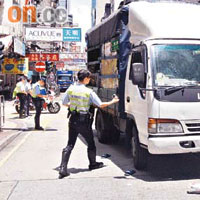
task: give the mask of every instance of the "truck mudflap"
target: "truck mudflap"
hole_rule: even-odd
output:
[[[149,153],[154,154],[172,154],[191,153],[195,153],[200,152],[200,136],[182,136],[172,137],[168,136],[170,137],[153,137],[149,138],[148,143],[148,149]]]

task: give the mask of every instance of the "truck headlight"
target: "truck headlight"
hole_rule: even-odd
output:
[[[148,132],[151,133],[183,133],[183,129],[182,126],[178,120],[168,119],[157,119],[149,118],[148,123]]]

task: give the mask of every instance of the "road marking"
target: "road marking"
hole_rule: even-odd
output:
[[[4,157],[4,159],[0,161],[0,167],[2,167],[14,153],[24,144],[27,139],[31,134],[33,132],[29,132],[19,143],[19,144],[14,147],[6,157]]]

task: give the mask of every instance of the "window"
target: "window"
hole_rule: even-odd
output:
[[[159,87],[166,86],[190,85],[199,85],[200,79],[200,45],[196,44],[164,44],[162,45],[155,45],[152,47],[153,55],[153,75],[154,85]]]

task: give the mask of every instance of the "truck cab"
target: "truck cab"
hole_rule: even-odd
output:
[[[125,97],[126,102],[125,107],[126,113],[133,119],[139,133],[139,137],[140,143],[147,148],[150,153],[155,154],[183,153],[196,152],[200,152],[200,146],[199,142],[200,136],[200,121],[199,114],[197,109],[200,105],[200,66],[199,62],[200,56],[200,41],[163,40],[151,40],[142,45],[135,48],[130,56],[129,66],[127,70],[126,78]]]
[[[65,91],[73,82],[73,71],[57,71],[57,84],[59,85],[60,91]]]

